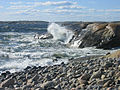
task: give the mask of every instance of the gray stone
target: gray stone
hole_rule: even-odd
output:
[[[24,90],[29,90],[33,87],[30,85],[25,85],[21,88]]]
[[[53,89],[55,86],[55,82],[53,81],[48,81],[46,82],[41,85],[42,88],[46,90]]]
[[[56,86],[55,87],[56,90],[61,90],[61,86],[59,84]]]
[[[93,73],[90,79],[99,78],[101,77],[102,73],[99,69],[97,72],[93,72]]]
[[[98,80],[97,83],[99,85],[103,85],[108,81],[111,79],[105,79],[103,80]]]
[[[0,84],[1,87],[9,87],[10,85],[14,85],[14,81],[13,78],[10,78],[4,81]]]
[[[104,65],[104,66],[107,70],[110,66],[111,68],[113,64],[114,66],[114,64],[110,62],[106,62]]]
[[[80,79],[85,80],[89,80],[90,76],[88,73],[83,74],[80,78]]]

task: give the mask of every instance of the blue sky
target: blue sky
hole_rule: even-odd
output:
[[[14,21],[23,20],[27,20],[32,21],[30,20],[45,21],[81,21],[119,21],[120,19],[120,0],[0,0],[0,21]]]

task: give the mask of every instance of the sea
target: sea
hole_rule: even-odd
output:
[[[28,66],[48,66],[52,65],[61,64],[62,62],[67,63],[69,62],[69,59],[74,58],[73,60],[76,58],[89,56],[94,55],[104,55],[108,53],[108,52],[112,52],[115,50],[109,50],[97,49],[94,47],[79,48],[74,46],[75,47],[70,47],[67,45],[69,41],[72,37],[73,36],[73,32],[66,29],[66,28],[55,23],[49,23],[45,24],[37,23],[21,23],[17,22],[19,23],[0,23],[0,73],[7,71],[10,71],[11,73],[23,70],[25,68]],[[51,33],[53,36],[53,38],[44,39],[40,39],[39,36],[43,35],[46,33]]]

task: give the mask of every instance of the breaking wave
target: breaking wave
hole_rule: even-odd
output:
[[[55,23],[51,23],[48,28],[49,29],[47,29],[49,33],[53,35],[53,39],[55,40],[59,40],[64,42],[65,44],[69,43],[69,42],[72,38],[74,34],[72,31],[66,29],[66,28],[59,25]]]

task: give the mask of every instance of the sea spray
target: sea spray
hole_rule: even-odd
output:
[[[82,39],[88,31],[87,29],[82,29],[82,30],[78,36],[73,38],[73,42],[70,47],[78,48],[82,42]]]
[[[0,32],[0,68],[0,73],[3,72],[8,71],[15,72],[23,69],[28,66],[46,66],[59,64],[62,62],[67,63],[69,58],[76,58],[88,56],[93,55],[106,55],[106,53],[110,52],[110,53],[114,51],[115,50],[109,50],[95,49],[94,47],[80,48],[70,48],[65,45],[66,44],[59,42],[61,41],[57,41],[47,38],[49,39],[36,39],[32,36],[35,35],[37,33],[43,34],[43,32],[40,33],[40,30],[34,31],[35,30],[31,30],[31,32],[27,32],[26,29],[23,29],[24,32],[15,31],[17,32],[15,32],[9,31],[9,27],[8,30],[8,32]],[[54,58],[57,58],[58,61],[53,61]],[[30,24],[36,28],[35,24]],[[79,40],[79,37],[75,39],[75,40]],[[75,45],[75,47],[77,43],[77,46],[79,42],[78,41]],[[44,33],[48,33],[46,31],[46,29]],[[21,26],[21,24],[17,24],[20,26]],[[10,37],[9,39],[8,37],[9,35]],[[68,41],[71,39],[67,39]],[[25,28],[29,28],[29,25],[28,27]],[[8,25],[11,26],[11,24]],[[63,30],[65,29],[60,29]],[[71,33],[70,35],[72,36]],[[74,39],[71,41],[72,42]],[[16,28],[16,25],[15,26]],[[6,38],[7,37],[7,40]]]
[[[51,23],[48,28],[49,29],[47,29],[49,33],[53,35],[53,39],[56,40],[60,40],[64,42],[65,44],[69,43],[69,42],[72,38],[74,34],[73,33],[72,31],[66,29],[66,28],[59,25],[55,23]]]

